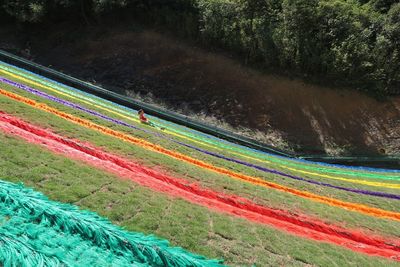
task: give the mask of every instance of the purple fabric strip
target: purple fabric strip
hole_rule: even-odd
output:
[[[265,172],[296,180],[305,182],[316,185],[328,187],[344,191],[360,194],[378,197],[400,200],[400,195],[375,191],[364,190],[344,187],[308,179],[303,178],[260,166],[250,163],[205,150],[179,141],[173,139],[162,134],[151,131],[134,126],[119,120],[115,119],[73,103],[47,94],[39,90],[31,88],[25,85],[14,82],[3,77],[0,77],[0,82],[2,82],[36,95],[72,108],[79,110],[97,117],[114,123],[151,134],[178,144],[195,150],[205,154],[231,162],[232,162]]]

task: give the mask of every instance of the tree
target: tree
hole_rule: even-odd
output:
[[[280,63],[283,68],[287,68],[287,67],[308,73],[313,72],[313,64],[318,60],[316,60],[318,52],[316,48],[316,38],[318,22],[316,15],[317,15],[318,0],[283,0],[282,11],[279,15],[279,22],[274,32],[274,40],[280,50]]]
[[[383,83],[386,93],[399,94],[400,92],[400,17],[400,2],[391,7],[383,23],[382,32],[378,35],[376,44],[375,53],[377,60],[377,69],[375,73],[377,79]]]
[[[371,2],[370,0],[370,5],[374,7],[377,11],[384,13],[387,13],[390,9],[393,4],[398,3],[398,0],[372,0]]]
[[[20,21],[27,22],[33,22],[37,21],[44,15],[45,11],[45,0],[11,0],[7,1],[5,0],[1,2],[2,9],[7,13],[15,17]]]
[[[360,79],[367,79],[366,75],[372,71],[374,66],[370,51],[373,49],[375,40],[376,30],[374,25],[376,20],[375,16],[380,16],[376,14],[366,6],[360,6],[357,1],[343,1],[339,0],[327,1],[320,1],[319,8],[320,25],[319,40],[320,48],[325,50],[321,58],[325,61],[323,65],[328,68],[327,72],[346,79],[356,81]]]

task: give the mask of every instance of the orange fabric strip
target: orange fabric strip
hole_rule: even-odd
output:
[[[107,127],[101,126],[84,119],[79,118],[70,114],[60,111],[45,104],[37,102],[14,93],[4,90],[0,88],[0,94],[8,97],[36,108],[53,114],[74,123],[100,132],[117,138],[144,148],[153,151],[157,152],[194,165],[217,173],[226,175],[232,178],[268,188],[272,188],[280,191],[285,192],[317,202],[358,212],[372,216],[381,218],[385,218],[400,221],[400,213],[370,207],[366,205],[347,202],[336,199],[318,195],[284,186],[263,180],[260,178],[250,176],[238,173],[222,168],[211,165],[203,161],[195,159],[177,152],[167,149],[149,142],[142,139],[136,138],[118,131],[113,130]]]

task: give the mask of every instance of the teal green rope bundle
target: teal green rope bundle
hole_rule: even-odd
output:
[[[76,206],[61,203],[48,200],[43,194],[36,192],[21,185],[0,181],[0,265],[7,266],[152,266],[222,266],[221,261],[217,260],[209,260],[201,256],[190,253],[178,247],[169,247],[168,241],[159,239],[153,236],[147,236],[140,233],[129,232],[113,225],[107,220],[92,212],[79,210]]]

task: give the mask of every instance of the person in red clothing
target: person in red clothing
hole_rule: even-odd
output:
[[[158,126],[151,122],[150,122],[148,118],[146,117],[144,112],[143,109],[140,109],[138,112],[140,122],[150,126],[154,127],[158,129],[162,130],[166,129],[163,127],[156,127]]]
[[[147,124],[150,124],[150,122],[146,116],[145,118],[145,114],[143,110],[144,109],[140,109],[138,112],[140,122]]]
[[[154,123],[150,122],[148,118],[146,117],[144,112],[143,109],[140,109],[138,112],[140,122],[146,124],[150,126],[156,127],[156,125]]]

